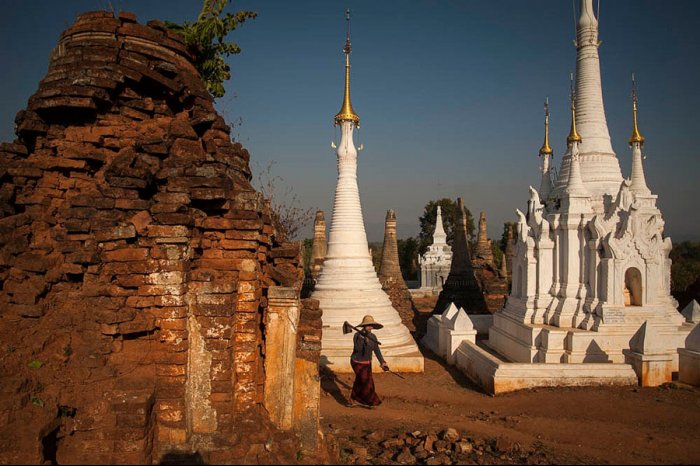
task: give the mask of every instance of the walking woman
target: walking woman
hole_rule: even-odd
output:
[[[382,403],[375,391],[375,387],[372,372],[372,355],[375,354],[380,363],[383,370],[388,372],[389,368],[384,359],[379,348],[380,343],[377,338],[372,332],[373,329],[379,329],[384,326],[374,321],[372,315],[366,315],[358,326],[363,330],[354,334],[354,348],[351,357],[351,365],[356,375],[352,390],[349,406],[361,405],[367,407],[374,408]]]

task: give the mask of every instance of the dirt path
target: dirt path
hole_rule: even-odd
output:
[[[366,461],[375,464],[388,462],[388,458],[379,459],[371,453],[380,448],[377,444],[390,436],[419,430],[439,432],[450,427],[476,439],[490,440],[497,439],[502,450],[516,445],[526,451],[539,452],[538,462],[583,463],[700,463],[700,390],[677,384],[656,388],[612,387],[538,389],[491,397],[473,388],[459,372],[447,367],[426,351],[424,374],[406,374],[403,380],[391,374],[377,374],[375,380],[383,403],[377,410],[344,407],[354,377],[350,374],[326,375],[322,378],[321,425],[337,442],[342,460],[353,463],[358,458],[349,454],[354,446],[375,444]],[[515,456],[515,462],[525,461],[525,456]]]

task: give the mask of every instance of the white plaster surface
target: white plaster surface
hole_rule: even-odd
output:
[[[420,273],[420,287],[418,291],[434,294],[438,294],[440,291],[449,274],[452,260],[452,249],[446,242],[447,235],[444,230],[441,211],[441,207],[437,205],[436,224],[432,243],[424,254],[418,258]]]
[[[507,362],[492,354],[471,341],[464,341],[455,352],[455,364],[468,378],[482,387],[487,393],[496,394],[505,393],[528,388],[562,386],[613,385],[620,385],[624,386],[637,384],[637,377],[631,366],[627,364],[594,363],[582,364],[535,364]]]

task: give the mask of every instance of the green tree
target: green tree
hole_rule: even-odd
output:
[[[195,64],[208,91],[215,97],[222,97],[225,92],[223,83],[231,77],[229,65],[225,62],[224,58],[234,54],[238,54],[241,50],[237,43],[226,40],[227,35],[248,19],[254,19],[258,13],[251,11],[239,11],[235,13],[222,13],[231,0],[204,0],[201,12],[195,22],[186,22],[179,24],[166,21],[166,26],[171,30],[181,35],[192,52],[195,58]]]
[[[418,267],[417,260],[419,245],[418,239],[412,237],[405,239],[398,239],[397,244],[399,259],[399,264],[404,280],[413,280],[417,279],[417,273]]]
[[[700,242],[692,241],[685,241],[674,246],[669,257],[672,259],[671,277],[672,291],[674,295],[679,295],[683,293],[697,280],[700,275]]]
[[[434,232],[438,205],[441,207],[444,228],[447,235],[447,243],[451,245],[454,237],[454,227],[457,217],[457,203],[451,199],[447,198],[443,198],[438,200],[428,202],[425,207],[423,215],[419,219],[420,227],[420,231],[418,240],[419,244],[419,253],[424,254],[430,244],[432,244],[432,236]],[[468,208],[465,207],[467,218],[467,232],[472,238],[474,235],[475,227],[473,218]]]

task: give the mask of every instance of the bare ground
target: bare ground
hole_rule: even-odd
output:
[[[395,462],[386,454],[380,458],[383,449],[379,444],[385,439],[417,431],[438,433],[451,426],[480,445],[486,445],[485,454],[472,455],[473,462],[486,463],[500,462],[519,463],[605,463],[614,464],[673,463],[700,464],[700,390],[677,382],[656,388],[622,387],[592,387],[535,389],[492,397],[483,393],[469,383],[461,373],[445,365],[431,353],[425,350],[425,372],[421,374],[404,374],[405,380],[389,373],[375,375],[377,390],[384,403],[376,409],[350,408],[345,406],[352,385],[353,375],[327,373],[322,377],[321,426],[335,449],[337,460],[347,463],[361,462],[377,464]],[[368,457],[364,459],[354,454],[358,448],[368,447]],[[489,444],[499,446],[489,451]]]

